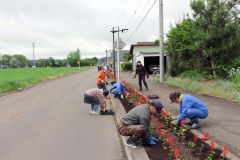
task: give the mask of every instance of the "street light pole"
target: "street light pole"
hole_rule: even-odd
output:
[[[109,32],[112,32],[113,36],[113,64],[114,74],[116,77],[116,73],[115,60],[115,56],[116,58],[115,53],[115,51],[114,42],[115,44],[114,40],[115,42],[114,37],[114,33],[119,32],[113,29],[115,28],[113,26],[112,31]]]
[[[119,43],[120,38],[119,35],[120,30],[122,33],[123,33],[129,29],[121,29],[121,31],[119,27],[118,26],[118,30],[117,45],[117,67],[118,65],[117,70],[118,68],[117,73],[118,71],[117,78],[118,83],[120,80],[120,58]]]
[[[33,67],[35,67],[35,52],[34,54],[35,43],[33,41],[32,45],[33,49]]]
[[[120,72],[119,74],[120,66],[119,51],[119,32],[121,31],[123,33],[129,29],[122,29],[120,30],[118,26],[118,30],[114,30],[114,26],[112,31],[109,31],[113,33],[113,59],[114,63],[113,61],[114,69],[114,74],[116,77],[116,73],[115,60],[115,56],[116,58],[115,54],[114,39],[114,33],[118,32],[117,43],[117,63],[118,65],[117,64],[118,69],[116,70],[118,70],[117,77],[118,82],[119,80],[119,76]]]
[[[119,83],[120,79],[120,66],[119,53],[119,28],[118,26],[118,31],[117,44],[117,80]]]
[[[106,51],[106,56],[105,60],[106,64],[105,66],[107,67],[107,58],[108,54],[107,56],[108,51],[106,49],[105,53]]]
[[[164,59],[163,55],[164,57],[163,51],[164,53],[164,43],[163,28],[163,0],[159,0],[159,52],[160,56],[158,57],[160,57],[159,61],[160,65],[159,63],[160,71],[160,83],[163,83],[164,79],[163,78],[164,67],[163,62],[164,64],[163,57]]]

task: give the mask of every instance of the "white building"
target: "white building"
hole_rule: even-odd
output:
[[[151,73],[151,69],[154,67],[159,67],[159,45],[152,42],[139,42],[136,44],[132,44],[130,48],[130,53],[129,53],[132,58],[133,70],[137,69],[136,68],[136,65],[137,61],[141,61],[141,62],[145,67],[148,72]],[[166,72],[166,56],[164,56],[164,69]]]

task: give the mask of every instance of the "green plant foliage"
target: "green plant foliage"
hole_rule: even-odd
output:
[[[172,64],[170,72],[171,76],[177,76],[186,71],[196,71],[200,73],[204,73],[204,77],[210,79],[219,77],[222,78],[227,78],[229,70],[234,67],[235,68],[239,66],[240,48],[240,32],[239,9],[237,6],[237,0],[228,0],[224,1],[220,0],[191,0],[191,7],[193,11],[193,18],[188,17],[174,26],[167,35],[168,39],[166,43],[166,51],[170,57]]]
[[[132,63],[126,62],[124,63],[122,63],[121,66],[122,70],[125,71],[132,71]]]
[[[240,84],[240,67],[236,68],[235,70],[235,68],[231,68],[229,72],[229,76],[231,80]]]

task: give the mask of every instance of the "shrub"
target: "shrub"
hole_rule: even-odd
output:
[[[207,74],[201,73],[199,73],[195,71],[185,71],[187,72],[182,72],[184,73],[180,74],[180,78],[188,78],[192,80],[202,82],[200,81],[204,81],[209,78],[205,75]]]
[[[132,69],[132,63],[126,62],[121,64],[121,69],[122,67],[123,71],[131,71]]]
[[[231,68],[229,72],[229,78],[234,82],[240,83],[240,67],[236,68],[235,70],[235,68]]]

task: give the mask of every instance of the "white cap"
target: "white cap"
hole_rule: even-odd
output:
[[[102,69],[107,70],[107,67],[105,66],[102,67],[104,68]]]

